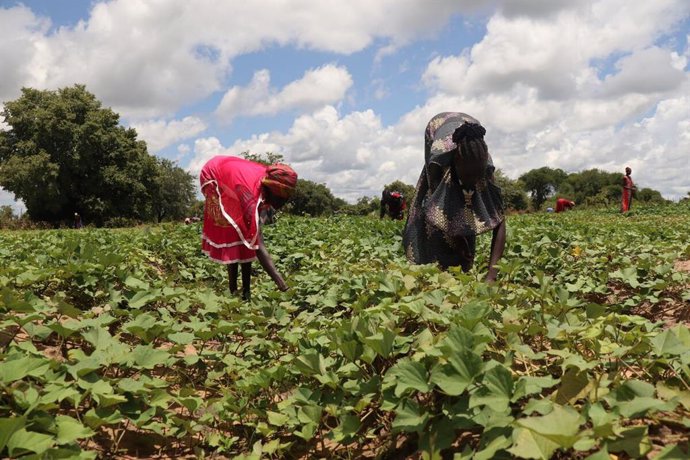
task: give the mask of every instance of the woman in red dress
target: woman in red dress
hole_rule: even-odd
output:
[[[633,181],[631,177],[631,168],[627,166],[625,170],[626,174],[622,180],[622,184],[623,188],[622,191],[621,212],[626,212],[630,210],[633,196],[633,191],[635,188]]]
[[[556,211],[554,212],[558,213],[563,212],[572,208],[575,206],[575,202],[573,201],[562,198],[558,198],[556,204]]]
[[[242,266],[242,297],[248,301],[250,297],[251,264],[256,258],[282,292],[287,290],[287,285],[276,268],[263,243],[259,224],[261,212],[269,207],[278,209],[284,205],[295,189],[297,181],[297,175],[289,166],[280,164],[268,166],[233,156],[216,156],[207,162],[202,169],[200,176],[201,189],[206,199],[205,204],[202,238],[202,251],[214,261],[228,265],[229,285],[230,292],[234,294],[237,290],[238,264]]]

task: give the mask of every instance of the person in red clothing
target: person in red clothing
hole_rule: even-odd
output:
[[[288,290],[287,285],[275,267],[271,258],[264,245],[259,224],[261,213],[271,207],[276,210],[284,205],[295,189],[298,175],[287,165],[277,164],[268,166],[233,156],[215,156],[203,166],[200,176],[201,190],[206,199],[204,213],[202,237],[202,252],[215,261],[228,266],[229,286],[232,295],[237,291],[238,264],[242,266],[242,298],[248,301],[250,297],[251,263],[257,259],[281,291]]]
[[[380,217],[382,220],[386,214],[392,219],[401,220],[404,218],[404,212],[406,208],[406,202],[403,194],[397,191],[393,191],[383,190],[380,205]]]
[[[575,202],[562,198],[558,198],[556,202],[556,213],[564,212],[565,211],[571,209],[575,206]]]
[[[631,177],[631,168],[626,166],[625,171],[625,175],[622,180],[622,193],[621,208],[621,212],[624,213],[630,210],[635,186]]]

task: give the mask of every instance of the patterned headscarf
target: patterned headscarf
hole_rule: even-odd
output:
[[[290,166],[283,164],[275,164],[267,167],[266,174],[262,182],[270,191],[275,196],[286,199],[290,197],[294,191],[297,183],[297,174]]]

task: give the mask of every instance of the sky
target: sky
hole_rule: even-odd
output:
[[[690,0],[673,0],[225,0],[0,0],[0,103],[18,98],[22,87],[53,90],[80,83],[120,116],[121,124],[135,128],[151,154],[174,160],[196,177],[204,163],[214,155],[239,155],[242,151],[279,153],[305,179],[326,184],[336,195],[352,202],[363,196],[378,196],[384,185],[397,179],[415,185],[423,166],[424,127],[435,114],[447,111],[466,112],[479,120],[487,128],[486,140],[496,166],[511,178],[543,165],[572,172],[593,168],[622,173],[630,165],[637,187],[652,187],[671,200],[688,195],[690,185]],[[0,204],[18,205],[10,193],[0,190]]]

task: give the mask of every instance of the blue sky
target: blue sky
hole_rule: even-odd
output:
[[[123,124],[136,128],[152,154],[174,159],[195,175],[212,155],[271,151],[283,154],[303,178],[325,183],[339,196],[352,201],[363,195],[377,196],[384,184],[400,179],[414,185],[421,170],[423,158],[423,131],[428,120],[439,111],[464,111],[476,117],[487,127],[487,141],[496,164],[511,178],[543,165],[574,171],[595,167],[618,172],[630,164],[638,186],[655,188],[671,199],[685,196],[690,190],[690,87],[689,70],[690,2],[683,0],[632,1],[628,0],[395,0],[307,1],[116,0],[110,1],[0,0],[0,93],[0,102],[18,98],[22,85],[49,90],[80,83],[120,114]],[[12,203],[12,195],[0,190],[0,204]]]

